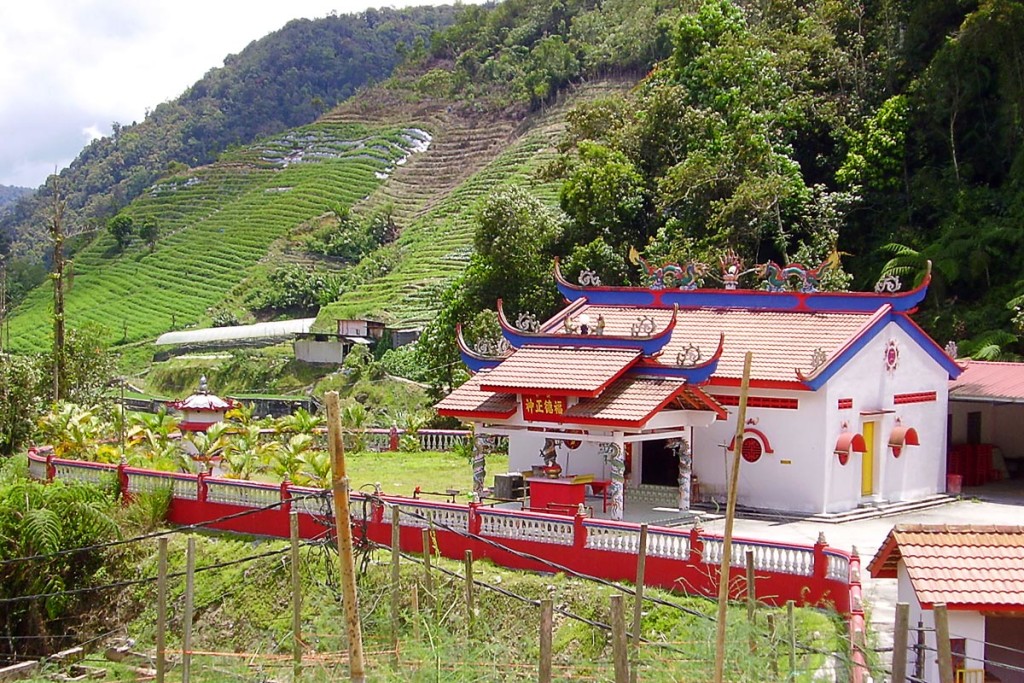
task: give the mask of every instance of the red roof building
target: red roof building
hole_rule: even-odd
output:
[[[898,580],[898,600],[910,604],[910,623],[915,625],[920,618],[929,627],[935,626],[932,611],[936,604],[945,604],[949,612],[949,628],[956,664],[953,669],[984,671],[985,680],[1022,681],[1024,670],[1024,526],[939,525],[898,525],[892,529],[868,567],[873,578],[894,578]],[[924,680],[938,680],[936,656],[933,648],[926,661],[930,674]],[[928,633],[930,644],[934,648],[934,633]]]
[[[224,421],[226,412],[237,406],[232,399],[223,399],[209,392],[205,375],[201,377],[199,391],[182,400],[171,403],[172,407],[183,414],[178,426],[181,431],[204,432],[212,425]]]
[[[469,348],[459,335],[464,362],[478,375],[436,405],[439,412],[472,423],[478,435],[508,436],[511,469],[525,472],[541,462],[556,461],[564,475],[582,474],[609,481],[612,516],[620,516],[630,496],[689,507],[688,495],[725,500],[728,449],[732,448],[744,355],[752,352],[751,378],[739,486],[740,505],[812,513],[841,512],[865,504],[925,497],[945,490],[945,433],[947,383],[963,369],[910,318],[928,283],[906,292],[857,293],[816,291],[813,272],[794,265],[780,270],[803,285],[794,291],[779,276],[752,288],[701,289],[693,281],[674,288],[655,276],[647,287],[576,286],[564,280],[556,265],[555,280],[568,305],[549,320],[522,330],[508,322],[498,302],[506,351],[485,355]],[[482,458],[477,458],[476,487],[484,488]]]

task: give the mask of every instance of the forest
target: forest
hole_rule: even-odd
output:
[[[523,189],[494,192],[476,211],[474,252],[463,275],[452,282],[422,348],[437,361],[449,357],[454,323],[475,320],[502,295],[512,316],[525,311],[543,318],[558,304],[549,279],[551,257],[562,256],[572,276],[586,266],[607,283],[636,281],[641,273],[626,257],[634,247],[652,262],[716,261],[730,249],[748,265],[765,261],[842,264],[829,274],[828,286],[868,290],[884,271],[912,284],[931,266],[932,286],[918,319],[940,344],[955,340],[963,357],[1014,358],[1021,356],[1024,187],[1024,5],[1018,0],[880,0],[863,3],[846,0],[689,0],[669,6],[657,0],[508,0],[498,4],[374,11],[355,16],[295,22],[225,61],[176,101],[159,106],[140,124],[115,128],[114,136],[93,142],[63,174],[71,210],[86,221],[104,221],[159,177],[212,161],[223,148],[316,117],[369,79],[391,77],[378,89],[355,93],[353,101],[392,96],[528,121],[578,85],[605,78],[629,79],[631,89],[587,102],[569,112],[556,159],[543,173],[560,187],[555,205]],[[45,224],[46,189],[1,220],[2,233],[23,236]],[[328,83],[321,77],[340,69],[348,78]]]

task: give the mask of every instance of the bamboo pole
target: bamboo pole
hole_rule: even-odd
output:
[[[552,645],[553,623],[553,601],[549,598],[541,600],[540,643],[540,656],[538,678],[538,683],[552,683]]]
[[[744,366],[741,384],[737,417],[737,425],[733,448],[733,457],[728,491],[726,515],[719,583],[715,665],[714,678],[715,683],[722,683],[724,676],[725,644],[732,535],[738,486],[739,464],[746,418],[745,419],[749,389],[752,353],[747,351],[744,358]]]
[[[301,609],[302,605],[301,583],[299,569],[299,522],[298,511],[293,509],[290,513],[290,572],[292,596],[293,662],[293,680],[297,680],[301,677],[302,665]]]
[[[420,618],[419,595],[419,583],[413,583],[411,587],[411,609],[413,618],[412,622],[413,626],[413,634],[414,640],[418,642],[420,638]]]
[[[892,665],[891,683],[905,683],[906,677],[909,631],[909,603],[901,602],[896,604]]]
[[[622,594],[611,595],[611,622],[615,683],[627,683],[629,678],[627,638],[625,626],[625,617]]]
[[[796,652],[796,642],[795,601],[789,600],[786,605],[787,609],[788,638],[789,652],[789,668],[790,666],[789,680],[795,680],[797,663]]]
[[[156,631],[156,683],[164,683],[166,666],[165,661],[166,637],[167,603],[168,540],[166,536],[158,538],[157,624]]]
[[[421,532],[423,553],[424,587],[429,600],[433,593],[433,588],[431,568],[431,540],[430,529],[424,528]]]
[[[751,652],[756,651],[756,596],[754,551],[748,548],[745,553],[746,580],[747,592],[747,617],[750,628],[749,645]]]
[[[187,541],[186,564],[186,580],[184,614],[183,618],[184,626],[182,645],[183,652],[182,663],[182,683],[190,683],[191,644],[194,610],[194,584],[195,562],[195,538],[190,536]]]
[[[635,584],[635,592],[633,609],[632,638],[633,661],[630,670],[629,683],[636,683],[638,675],[639,663],[640,633],[641,629],[644,585],[648,535],[648,525],[644,522],[640,528],[640,532],[637,563],[637,570]]]
[[[365,668],[355,575],[352,534],[349,507],[349,496],[350,486],[346,471],[342,428],[340,417],[338,392],[330,391],[324,396],[327,408],[329,444],[332,466],[332,485],[343,599],[346,621],[350,667],[350,679],[355,683],[365,683]]]

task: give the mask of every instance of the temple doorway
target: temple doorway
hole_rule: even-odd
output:
[[[668,440],[662,439],[643,442],[642,453],[641,483],[645,485],[668,486],[677,486],[679,477],[679,459],[676,451],[668,447]]]

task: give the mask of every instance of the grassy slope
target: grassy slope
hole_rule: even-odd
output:
[[[415,326],[431,319],[442,286],[465,267],[472,249],[473,215],[487,192],[506,183],[525,186],[551,205],[557,201],[557,183],[540,181],[536,172],[550,160],[567,111],[579,101],[625,85],[604,83],[581,88],[547,109],[519,123],[499,115],[463,112],[442,102],[408,102],[382,89],[344,104],[317,123],[224,155],[221,161],[158,184],[126,209],[134,218],[155,217],[162,233],[154,252],[138,242],[119,254],[111,237],[104,232],[76,256],[73,281],[67,293],[67,319],[72,328],[91,321],[104,326],[110,343],[148,346],[147,341],[170,329],[209,324],[208,308],[237,294],[241,283],[256,270],[289,260],[310,265],[302,254],[295,255],[291,236],[339,204],[364,215],[389,205],[402,232],[398,240],[355,269],[359,284],[320,312],[317,328],[330,329],[334,318],[373,313],[400,325]],[[50,341],[53,290],[46,284],[33,292],[13,314],[10,325],[12,347],[18,351],[42,350]],[[434,136],[428,151],[414,154],[402,165],[401,130],[424,129]],[[284,158],[300,150],[306,152],[301,164]],[[393,263],[388,269],[375,269],[368,261]],[[375,174],[389,167],[391,175],[384,181]],[[315,156],[316,151],[332,153],[329,158]]]
[[[192,171],[189,175],[161,182],[130,206],[129,212],[137,219],[152,215],[160,225],[161,237],[154,251],[138,243],[119,254],[110,235],[101,234],[75,258],[74,278],[66,298],[68,325],[75,327],[91,321],[105,326],[109,342],[130,342],[154,337],[168,330],[201,323],[208,308],[223,298],[265,255],[270,244],[296,226],[322,214],[338,204],[351,205],[367,196],[381,181],[374,175],[404,155],[397,129],[374,129],[346,124],[317,123],[228,155],[219,163]],[[38,349],[49,342],[52,289],[46,284],[35,291],[16,311],[10,322],[11,346],[22,351]],[[307,152],[301,164],[285,158],[299,150]],[[333,155],[318,158],[311,153]]]

